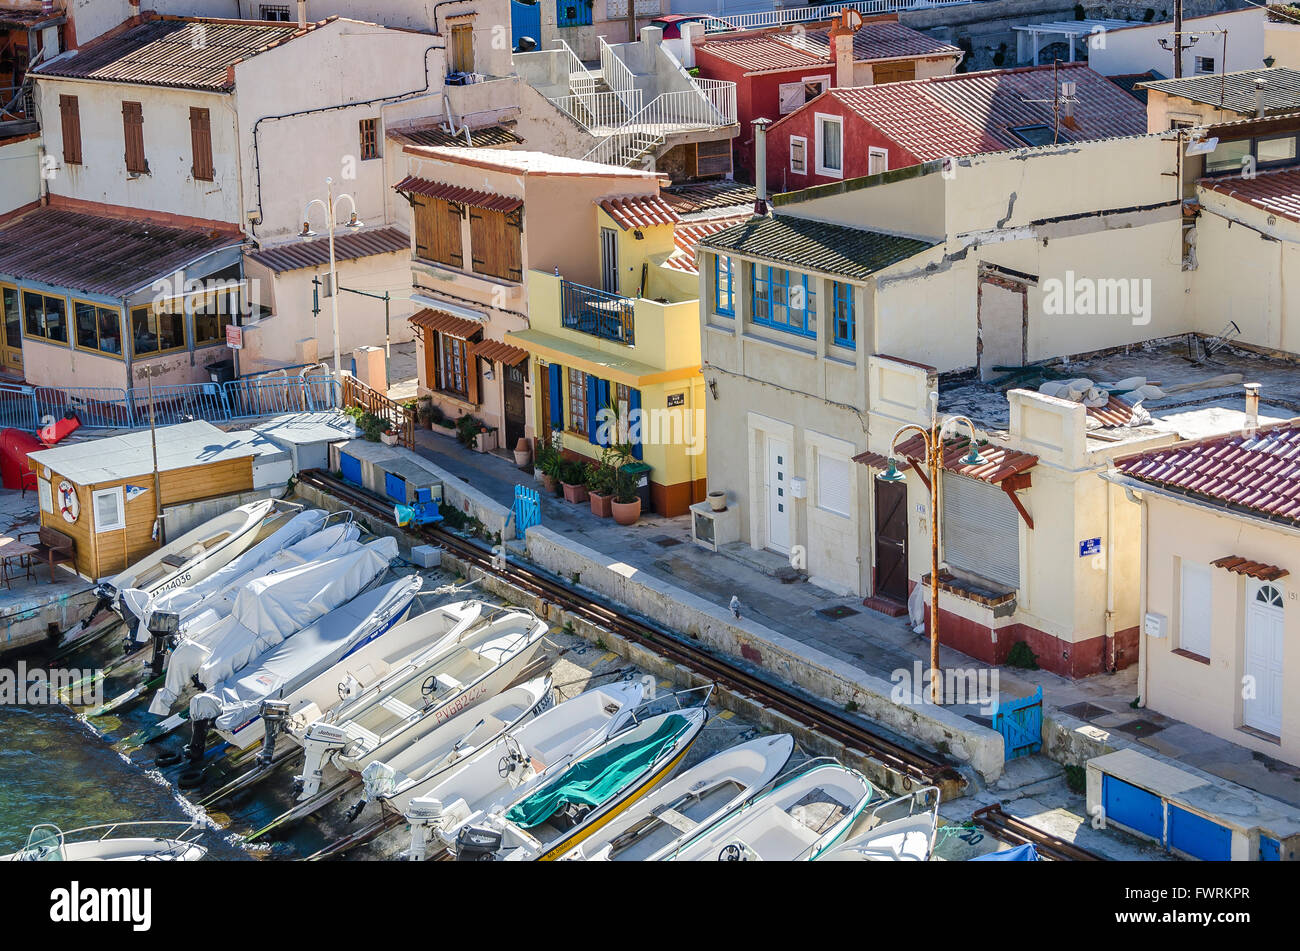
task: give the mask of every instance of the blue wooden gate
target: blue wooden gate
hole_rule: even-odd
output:
[[[1008,760],[1037,752],[1041,747],[1042,723],[1042,688],[1040,684],[1033,695],[1010,701],[1000,701],[998,710],[994,716],[994,728],[1004,737],[1004,758]]]
[[[523,485],[516,485],[514,491],[513,512],[518,536],[522,537],[527,528],[540,524],[540,499],[537,490]]]

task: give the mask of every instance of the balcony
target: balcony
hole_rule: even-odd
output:
[[[562,279],[561,284],[561,318],[563,327],[603,339],[633,346],[635,342],[635,303],[632,299]]]

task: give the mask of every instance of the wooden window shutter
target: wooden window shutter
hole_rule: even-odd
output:
[[[64,164],[82,165],[82,155],[81,134],[79,118],[79,105],[77,96],[60,95],[60,109],[62,124],[63,156]]]
[[[475,353],[471,344],[466,342],[464,346],[464,350],[466,365],[465,370],[466,374],[468,395],[467,396],[468,402],[476,405],[480,403],[479,384],[479,359]]]
[[[522,218],[519,212],[507,213],[473,208],[470,212],[472,269],[476,272],[515,281],[522,281]]]
[[[434,242],[433,231],[433,215],[430,199],[420,195],[412,195],[412,204],[414,223],[415,253],[418,258],[432,259],[432,254]]]
[[[210,113],[209,109],[192,107],[190,111],[190,120],[193,162],[191,171],[195,180],[213,181],[215,176],[212,148]]]
[[[473,41],[473,23],[454,24],[451,31],[452,39],[452,63],[451,68],[453,72],[473,72],[474,68]]]
[[[147,173],[148,169],[144,150],[142,105],[138,102],[123,102],[122,108],[125,145],[125,162],[128,172],[137,173]]]
[[[442,263],[456,267],[463,267],[462,237],[461,233],[462,219],[456,205],[442,199],[434,199],[434,240],[435,244],[434,259]]]
[[[522,211],[516,211],[503,215],[504,229],[504,250],[505,278],[515,281],[522,281]]]

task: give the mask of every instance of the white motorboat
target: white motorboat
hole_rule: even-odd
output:
[[[300,800],[308,798],[318,790],[323,764],[329,759],[337,769],[358,772],[377,759],[387,759],[409,745],[421,731],[434,728],[481,701],[500,692],[520,676],[547,632],[547,624],[526,611],[500,609],[492,617],[458,633],[448,634],[412,662],[386,676],[369,689],[333,708],[297,736],[305,751]],[[424,614],[406,623],[424,626]]]
[[[817,761],[738,807],[664,856],[665,860],[694,861],[809,861],[818,859],[843,840],[875,796],[875,790],[861,774],[837,762]]]
[[[206,855],[206,848],[185,837],[200,833],[203,826],[193,822],[153,822],[145,821],[93,825],[65,832],[52,824],[39,824],[31,830],[25,846],[18,852],[0,856],[0,861],[197,861]],[[175,837],[131,835],[161,828],[175,828]],[[129,834],[114,837],[119,831]]]
[[[260,710],[261,702],[271,697],[282,699],[366,645],[381,639],[406,617],[423,582],[416,574],[361,594],[263,652],[241,670],[190,699],[191,720],[201,717],[213,720],[218,734],[235,748],[242,749],[264,739]],[[282,705],[277,708],[277,716],[284,714]]]
[[[562,860],[655,861],[686,839],[708,828],[710,824],[758,792],[778,775],[793,751],[794,739],[787,733],[759,737],[720,752],[667,781],[562,856]]]
[[[665,780],[680,764],[708,720],[707,708],[696,707],[657,714],[640,720],[634,716],[609,735],[604,742],[567,762],[552,767],[504,812],[475,812],[461,823],[452,851],[459,861],[508,860],[553,860],[561,856]]]
[[[165,682],[157,691],[148,710],[164,717],[195,682],[204,686],[221,682],[248,665],[257,656],[366,590],[384,573],[398,553],[395,539],[385,537],[369,542],[348,554],[302,565],[250,582],[239,589],[231,613],[204,632],[203,642],[183,637],[168,659]]]
[[[940,795],[937,786],[928,786],[870,807],[855,825],[846,839],[825,852],[819,859],[825,861],[928,861],[933,850],[937,826]]]
[[[465,759],[453,770],[437,773],[401,790],[406,803],[403,813],[411,824],[410,860],[423,860],[427,854],[438,854],[454,843],[461,824],[478,811],[502,811],[529,790],[550,765],[568,764],[574,755],[601,743],[610,731],[627,721],[643,694],[643,686],[637,681],[625,681],[591,689],[540,714]]]

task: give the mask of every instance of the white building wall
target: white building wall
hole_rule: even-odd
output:
[[[0,145],[0,217],[37,201],[40,195],[40,157],[42,142],[38,135],[12,140]]]
[[[1183,52],[1183,76],[1197,76],[1196,61],[1198,57],[1214,58],[1214,73],[1224,69],[1228,72],[1261,68],[1266,54],[1264,30],[1265,12],[1261,6],[1246,9],[1186,19],[1183,30],[1204,33],[1192,47]],[[1173,77],[1173,54],[1161,48],[1159,40],[1171,38],[1173,22],[1149,23],[1096,33],[1088,41],[1087,53],[1089,67],[1106,76],[1131,75],[1153,70],[1166,77]],[[1228,32],[1225,56],[1223,29]]]

